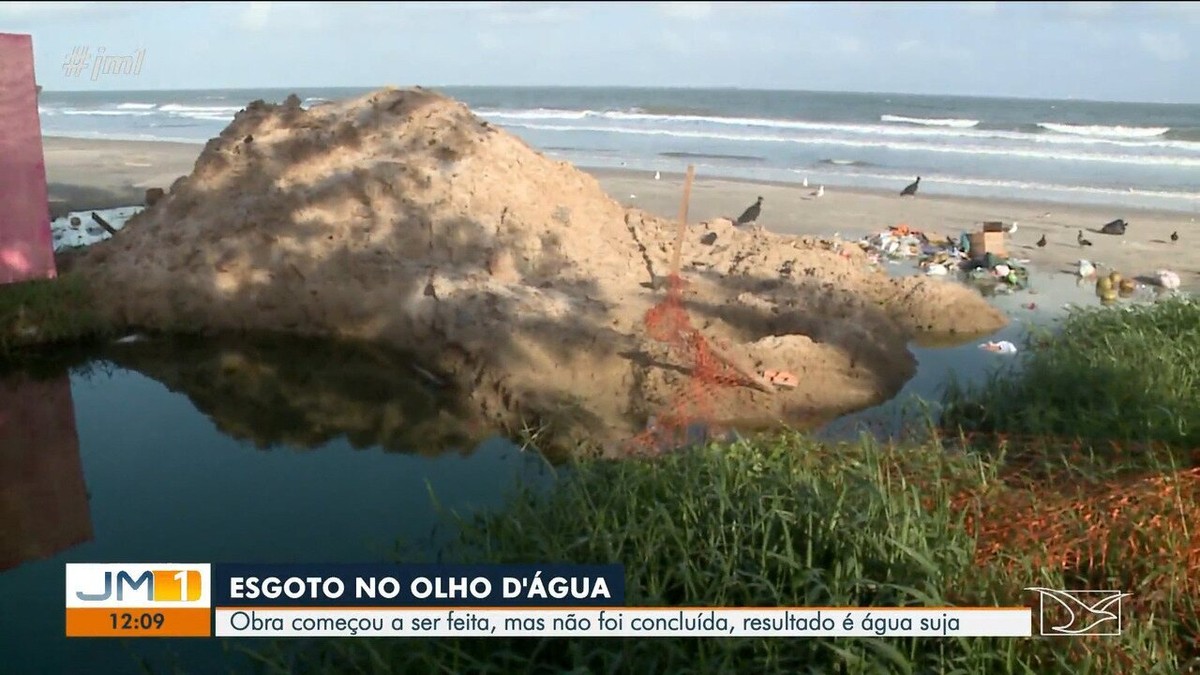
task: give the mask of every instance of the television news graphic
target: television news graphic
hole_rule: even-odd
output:
[[[211,579],[211,565],[206,563],[131,563],[81,564],[69,563],[66,567],[66,637],[208,637],[212,636]]]
[[[1030,608],[658,608],[625,606],[624,569],[620,566],[518,565],[472,566],[326,566],[322,565],[246,566],[217,566],[214,573],[214,634],[219,637],[399,637],[502,636],[771,637],[922,635],[934,637],[997,636],[1028,637],[1033,630]]]
[[[926,637],[1028,637],[1033,633],[1030,608],[746,608],[544,607],[465,607],[419,608],[378,607],[336,608],[217,608],[215,636],[222,637],[608,637]]]
[[[750,608],[722,607],[626,607],[624,567],[617,565],[494,565],[312,564],[72,564],[67,566],[67,636],[353,637],[563,636],[594,637],[875,637],[904,636],[947,637],[1029,637],[1032,633],[1032,610],[1027,607],[990,608],[810,607]]]
[[[247,565],[217,564],[213,574],[213,603],[216,608],[260,607],[270,609],[293,607],[303,608],[412,607],[596,607],[623,606],[625,602],[625,574],[622,565],[507,565],[367,564],[329,565],[319,564]]]
[[[1039,633],[1043,636],[1120,636],[1122,632],[1122,599],[1133,594],[1115,590],[1065,590],[1040,587],[1030,587],[1025,590],[1036,592],[1039,598]]]

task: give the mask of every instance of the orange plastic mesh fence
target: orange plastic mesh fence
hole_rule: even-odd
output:
[[[1200,451],[1174,453],[1183,466],[1173,470],[1130,470],[1101,481],[1087,481],[1064,468],[1086,452],[1104,451],[1108,464],[1121,466],[1123,457],[1165,453],[1164,444],[1105,442],[1102,448],[1093,444],[1089,451],[1081,440],[993,435],[991,442],[1008,448],[999,482],[985,492],[966,490],[952,504],[964,512],[969,530],[978,538],[977,557],[979,564],[1006,564],[1006,552],[1038,553],[1040,565],[1082,573],[1113,562],[1125,566],[1133,561],[1147,569],[1187,570],[1186,580],[1163,578],[1161,583],[1184,583],[1176,589],[1200,595]]]
[[[683,384],[664,408],[656,415],[655,423],[633,439],[632,445],[635,451],[656,452],[684,445],[689,437],[689,430],[697,426],[710,428],[715,417],[716,401],[720,389],[739,385],[742,378],[716,356],[707,338],[694,327],[683,303],[683,291],[686,282],[677,274],[669,276],[666,297],[645,313],[644,322],[648,335],[653,339],[666,345],[669,357],[683,367],[687,373]]]
[[[655,417],[655,422],[632,439],[632,452],[659,452],[685,445],[695,427],[712,430],[718,389],[739,385],[743,379],[718,357],[709,341],[692,325],[683,301],[685,282],[680,274],[680,267],[694,167],[689,165],[686,172],[676,240],[665,298],[645,313],[644,322],[647,333],[652,339],[665,344],[670,358],[687,373],[679,391]]]

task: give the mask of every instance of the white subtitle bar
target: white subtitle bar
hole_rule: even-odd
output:
[[[220,637],[490,637],[528,636],[597,637],[1030,637],[1032,633],[1031,608],[755,608],[540,608],[341,608],[215,608],[215,636]]]

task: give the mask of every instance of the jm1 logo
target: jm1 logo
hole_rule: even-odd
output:
[[[124,600],[126,593],[141,591],[146,599],[153,602],[193,602],[200,599],[202,590],[200,572],[195,570],[148,570],[135,577],[124,571],[113,572],[107,571],[103,573],[104,579],[103,589],[94,593],[76,592],[76,596],[82,601],[91,602],[102,602],[114,598],[118,601]]]

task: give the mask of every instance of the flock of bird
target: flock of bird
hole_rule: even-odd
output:
[[[735,224],[741,226],[755,223],[761,214],[763,201],[763,197],[759,196],[754,204],[749,207],[736,219]],[[914,182],[907,186],[901,191],[900,196],[915,196],[919,187],[921,178],[918,176]],[[824,186],[820,185],[817,190],[810,194],[813,198],[819,198],[823,196],[825,192]],[[803,180],[804,187],[808,187],[808,180],[806,176]],[[660,176],[656,173],[656,180]]]
[[[736,225],[741,226],[755,223],[761,214],[763,202],[763,197],[759,196],[754,204],[747,208],[735,221]],[[1127,222],[1122,219],[1117,219],[1106,224],[1098,231],[1103,234],[1123,236],[1128,226]],[[904,188],[900,193],[900,197],[915,196],[920,186],[921,177],[917,176],[915,181]],[[1077,243],[1080,247],[1093,246],[1093,242],[1084,237],[1083,230],[1078,230]],[[1036,243],[1037,247],[1042,248],[1046,247],[1048,243],[1047,237],[1044,233]],[[1181,240],[1177,231],[1170,235],[1171,242],[1175,243]],[[821,197],[825,193],[823,184],[812,196]],[[1006,231],[1010,234],[1016,232],[1017,224],[1015,221]],[[806,177],[802,183],[807,187],[808,181]]]
[[[1117,219],[1106,224],[1100,228],[1099,233],[1107,235],[1120,236],[1124,236],[1129,225],[1124,219]],[[1076,241],[1079,247],[1083,247],[1094,246],[1093,242],[1085,237],[1083,230],[1078,230]],[[1048,243],[1047,237],[1044,233],[1036,243],[1037,247],[1042,248],[1046,247]],[[1180,239],[1178,232],[1174,230],[1169,238],[1172,243],[1177,243]]]

